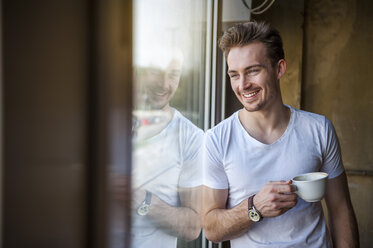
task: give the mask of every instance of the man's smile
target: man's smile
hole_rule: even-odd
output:
[[[154,95],[162,97],[168,95],[168,91],[160,91],[156,92],[158,91],[153,91],[153,93]]]
[[[260,91],[260,89],[257,89],[257,90],[249,92],[243,93],[242,96],[246,99],[251,99],[258,95],[258,94]]]

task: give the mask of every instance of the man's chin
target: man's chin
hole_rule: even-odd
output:
[[[254,112],[259,111],[263,109],[263,105],[257,104],[256,105],[248,106],[243,105],[245,106],[243,106],[246,111],[249,112]]]
[[[154,103],[150,103],[150,108],[153,110],[161,110],[165,109],[168,105],[168,102],[164,103],[156,102],[152,102]]]

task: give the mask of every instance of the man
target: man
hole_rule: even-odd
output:
[[[197,238],[201,230],[200,203],[201,168],[200,153],[203,137],[203,131],[198,128],[178,111],[170,106],[170,101],[173,97],[179,84],[183,59],[182,53],[178,50],[168,49],[160,51],[154,58],[154,62],[140,72],[137,83],[141,85],[138,89],[139,95],[137,108],[134,112],[135,119],[134,123],[132,189],[133,187],[132,238],[132,247],[136,248],[149,247],[176,247],[177,239],[192,240]]]
[[[351,203],[337,138],[332,125],[325,117],[296,109],[283,104],[280,89],[279,82],[286,70],[281,38],[278,32],[265,23],[248,22],[236,25],[227,30],[219,41],[219,47],[225,52],[232,89],[244,107],[206,133],[204,167],[203,222],[206,237],[210,240],[216,242],[231,240],[231,247],[333,247],[358,247],[358,236],[357,225]],[[290,179],[302,173],[321,171],[329,174],[325,197],[329,217],[330,235],[325,222],[321,202],[309,203],[300,198],[294,193],[296,189]]]

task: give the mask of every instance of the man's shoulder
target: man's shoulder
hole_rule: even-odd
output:
[[[207,134],[220,134],[226,132],[230,130],[234,124],[234,121],[235,123],[237,117],[238,111],[236,111],[229,117],[225,119],[219,123],[218,124],[207,131]]]
[[[303,130],[312,130],[318,132],[325,132],[326,129],[330,128],[331,125],[332,127],[332,123],[328,120],[326,116],[319,114],[303,110],[295,109],[293,107],[293,112],[295,115],[295,126],[296,128],[300,128]]]
[[[174,109],[174,121],[179,123],[179,124],[184,126],[190,128],[190,129],[201,130],[199,127],[194,124],[191,120],[184,116],[181,112],[176,109]]]
[[[202,129],[197,126],[180,112],[178,110],[174,109],[174,117],[172,121],[171,130],[179,132],[178,133],[179,137],[181,137],[185,142],[188,141],[192,142],[196,139],[200,139],[203,138],[204,133]]]
[[[327,119],[326,118],[324,115],[319,114],[303,110],[292,108],[296,116],[296,118],[303,122],[305,122],[311,124],[319,124],[323,125]]]

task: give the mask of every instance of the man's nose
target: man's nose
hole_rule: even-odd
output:
[[[252,86],[252,82],[251,82],[250,78],[244,75],[240,77],[240,86],[241,90],[245,90],[250,88]]]
[[[167,87],[164,85],[166,85],[164,73],[158,73],[158,74],[153,76],[153,85],[159,88]]]
[[[160,86],[161,87],[165,88],[165,89],[170,87],[171,83],[171,81],[167,73],[164,73],[162,79],[160,83],[161,83]]]

